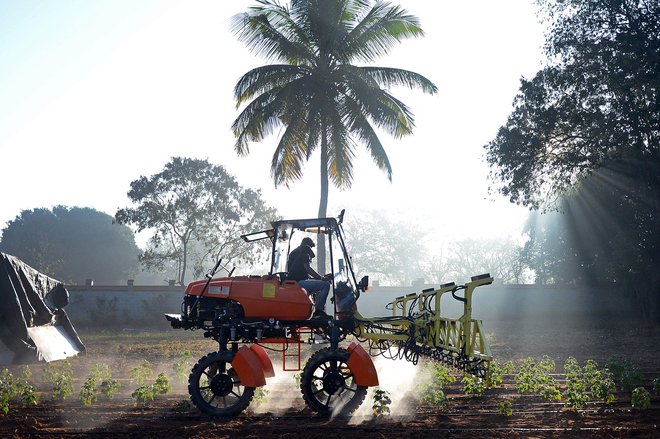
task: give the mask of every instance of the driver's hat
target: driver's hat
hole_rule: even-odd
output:
[[[305,245],[311,247],[315,247],[315,245],[312,239],[308,237],[304,237],[301,243],[303,245]]]

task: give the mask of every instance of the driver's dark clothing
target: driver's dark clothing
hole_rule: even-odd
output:
[[[311,264],[312,259],[314,256],[313,250],[309,247],[305,245],[301,245],[290,252],[288,260],[288,279],[299,281],[308,279],[309,277],[305,267],[306,264]]]
[[[325,314],[325,307],[330,288],[330,283],[324,280],[310,279],[310,275],[307,272],[306,265],[309,265],[315,255],[311,247],[302,244],[290,252],[288,262],[288,279],[297,281],[300,287],[304,288],[309,294],[316,293],[314,297],[315,307],[315,315],[318,313]]]

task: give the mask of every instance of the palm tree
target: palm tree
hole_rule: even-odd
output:
[[[410,108],[390,94],[389,87],[403,86],[432,94],[437,91],[436,85],[421,75],[402,69],[353,65],[357,62],[367,64],[388,53],[394,44],[406,38],[424,36],[418,20],[399,7],[380,0],[373,4],[367,0],[291,0],[289,5],[282,5],[276,0],[257,0],[257,4],[244,13],[235,16],[232,29],[235,35],[255,53],[277,63],[256,68],[243,75],[236,84],[234,91],[237,108],[249,101],[232,125],[236,140],[235,149],[239,155],[248,155],[250,142],[262,140],[279,127],[285,127],[272,158],[271,171],[276,187],[281,184],[288,185],[302,176],[302,167],[316,149],[320,148],[321,195],[318,216],[326,217],[329,181],[340,189],[350,188],[353,176],[353,158],[358,144],[365,146],[375,163],[391,179],[392,169],[386,153],[373,126],[384,130],[396,138],[411,134],[414,122]],[[325,246],[322,237],[317,247],[319,270],[325,270]]]

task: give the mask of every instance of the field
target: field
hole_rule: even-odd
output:
[[[652,392],[651,381],[660,376],[660,330],[594,325],[520,328],[502,322],[489,335],[494,354],[500,365],[510,360],[515,368],[503,373],[503,383],[478,395],[466,395],[460,373],[452,372],[455,381],[444,386],[445,400],[433,403],[422,397],[432,375],[430,366],[377,357],[375,361],[379,371],[380,389],[388,391],[393,402],[387,405],[391,413],[373,417],[371,392],[355,416],[347,419],[327,419],[316,416],[304,404],[296,383],[295,372],[281,372],[280,353],[271,354],[277,374],[246,412],[232,419],[211,418],[202,414],[189,404],[186,385],[174,368],[176,362],[185,369],[200,356],[215,349],[215,342],[204,339],[200,332],[176,331],[163,326],[162,330],[121,329],[99,332],[84,328],[80,334],[88,349],[87,354],[71,360],[74,392],[64,400],[54,398],[48,384],[44,380],[45,364],[30,365],[30,381],[40,399],[36,405],[26,404],[17,399],[10,401],[9,413],[4,416],[0,410],[0,438],[47,437],[54,438],[105,437],[117,438],[172,437],[210,438],[233,437],[360,437],[419,437],[423,435],[456,437],[657,437],[660,414],[660,398]],[[537,365],[545,356],[557,365],[549,375],[559,391],[565,394],[569,381],[562,366],[568,357],[574,356],[582,367],[589,358],[603,367],[612,356],[637,364],[643,385],[651,392],[649,408],[631,407],[631,392],[617,389],[610,405],[588,394],[588,401],[579,409],[566,407],[567,397],[557,400],[545,399],[537,393],[518,393],[516,377],[526,358],[534,358]],[[95,402],[84,406],[80,396],[86,378],[98,364],[106,365],[121,387],[112,400],[99,393]],[[141,403],[130,395],[137,387],[134,369],[146,361],[150,361],[151,383],[160,371],[168,376],[172,391]],[[15,377],[23,373],[22,366],[9,368]],[[184,351],[192,351],[192,361],[182,357]]]

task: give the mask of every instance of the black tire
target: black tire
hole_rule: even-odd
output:
[[[201,358],[193,368],[189,377],[188,388],[192,403],[206,414],[217,416],[233,416],[245,410],[252,400],[255,388],[242,386],[238,377],[227,361],[227,352],[212,352]]]
[[[306,404],[313,410],[324,416],[347,416],[354,412],[361,404],[365,398],[368,387],[356,385],[353,374],[347,364],[349,353],[344,349],[325,348],[313,354],[304,367],[301,378],[301,391]]]

